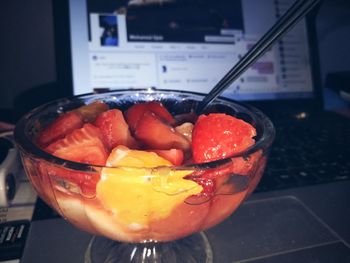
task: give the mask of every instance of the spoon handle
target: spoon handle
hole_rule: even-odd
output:
[[[277,41],[281,38],[284,33],[285,33],[310,11],[314,7],[322,0],[297,0],[278,20],[268,32],[239,60],[214,87],[200,103],[197,108],[197,112],[198,114],[202,113],[211,102],[216,98],[252,64],[260,57]]]

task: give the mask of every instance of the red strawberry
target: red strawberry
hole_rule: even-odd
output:
[[[174,125],[175,124],[175,120],[173,116],[171,114],[164,106],[162,103],[153,101],[154,102],[150,102],[146,103],[147,107],[147,111],[148,110],[152,112],[158,116],[164,121],[170,124],[170,125]]]
[[[188,204],[196,205],[208,202],[211,200],[215,193],[216,186],[215,181],[214,179],[207,178],[194,176],[190,176],[186,178],[189,179],[195,182],[201,186],[202,186],[203,190],[198,194],[194,195],[188,197],[185,202]]]
[[[168,150],[151,150],[156,153],[160,156],[169,161],[174,165],[181,165],[184,159],[184,154],[182,150],[180,149],[172,149]]]
[[[45,147],[51,143],[59,139],[63,138],[74,130],[82,127],[83,125],[83,119],[82,115],[77,112],[68,112],[61,115],[52,123],[41,131],[37,140],[38,145],[41,147]]]
[[[50,183],[54,188],[69,192],[71,194],[82,194],[86,197],[90,198],[95,196],[96,189],[96,185],[100,179],[100,175],[98,171],[88,172],[84,172],[72,170],[69,170],[65,168],[56,166],[56,165],[45,162],[41,162],[40,165],[41,174],[41,178],[46,184]],[[50,196],[53,192],[45,190],[48,196]],[[62,184],[62,180],[64,180],[64,184]],[[46,188],[49,189],[49,184]],[[54,200],[54,197],[50,198]],[[62,189],[63,187],[67,190]],[[45,189],[45,186],[43,188]]]
[[[91,124],[86,124],[81,128],[75,130],[64,138],[57,141],[49,145],[45,150],[50,153],[60,158],[77,162],[85,163],[95,165],[105,165],[108,156],[108,152],[107,152],[102,140],[102,135],[99,129]]]
[[[129,127],[125,120],[121,111],[117,109],[114,109],[103,112],[96,118],[95,125],[101,130],[104,140],[104,141],[109,149],[113,149],[115,147],[119,145],[123,145],[129,148],[137,148],[138,145],[136,141],[132,136],[129,130]]]
[[[215,180],[211,179],[206,179],[199,177],[195,177],[191,179],[203,187],[203,189],[201,193],[198,195],[204,195],[210,197],[214,194],[215,188]]]
[[[49,145],[45,150],[50,153],[58,157],[69,160],[79,162],[96,165],[105,165],[108,155],[108,154],[102,141],[102,134],[98,128],[91,124],[86,124],[81,128],[75,130],[64,138],[57,141]],[[78,186],[80,192],[86,196],[94,196],[96,184],[99,180],[100,176],[97,172],[86,173],[78,171],[68,170],[67,169],[43,162],[42,165],[42,169],[45,169],[50,175],[52,179],[57,180],[60,178],[66,180],[66,185],[72,185],[68,188],[75,189],[74,185]]]
[[[184,137],[179,133],[175,131],[175,129],[164,122],[156,115],[152,112],[146,111],[143,115],[139,120],[135,129],[135,137],[141,141],[144,145],[150,149],[155,149],[166,150],[174,148],[185,150],[188,150],[190,147],[190,142]]]
[[[141,118],[146,111],[150,111],[157,115],[158,116],[165,122],[171,125],[175,125],[175,120],[173,117],[165,107],[159,102],[152,102],[154,101],[150,102],[136,104],[130,107],[125,113],[126,118],[127,122],[132,130],[134,131],[140,118]]]
[[[195,162],[207,162],[231,156],[233,154],[243,151],[256,142],[253,138],[256,134],[255,128],[248,123],[245,122],[232,116],[220,113],[215,113],[207,115],[200,115],[194,126],[192,134],[192,148],[193,158]]]
[[[212,168],[208,168],[201,170],[200,169],[195,171],[191,174],[185,177],[188,179],[193,180],[203,187],[202,192],[192,197],[190,202],[201,202],[204,200],[208,200],[212,197],[219,192],[223,185],[225,185],[229,178],[231,170],[230,164]]]
[[[146,104],[142,103],[140,104],[136,104],[132,106],[126,111],[125,112],[125,118],[131,130],[134,131],[139,120],[147,109],[145,108],[147,107]]]

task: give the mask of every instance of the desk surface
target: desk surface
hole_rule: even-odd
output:
[[[229,218],[217,226],[205,232],[213,249],[214,262],[226,263],[237,262],[317,262],[321,263],[330,262],[336,262],[341,263],[350,262],[350,207],[348,203],[350,199],[350,181],[345,181],[321,185],[278,191],[254,194]],[[30,233],[21,263],[29,263],[82,262],[86,248],[92,236],[78,230],[62,219],[49,219],[32,222]]]

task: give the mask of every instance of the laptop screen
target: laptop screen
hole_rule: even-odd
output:
[[[96,89],[143,88],[153,87],[163,89],[176,89],[207,93],[292,4],[295,0],[122,0],[118,1],[98,0],[90,0],[74,1],[69,1],[73,87],[73,95],[91,92]],[[287,99],[292,98],[308,98],[312,96],[312,82],[306,21],[302,21],[233,83],[223,95],[238,100],[269,100],[277,98]]]

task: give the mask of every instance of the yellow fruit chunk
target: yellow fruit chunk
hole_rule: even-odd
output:
[[[136,150],[131,150],[125,146],[122,145],[115,147],[109,156],[106,162],[106,166],[113,167],[121,166],[126,167],[149,168],[160,166],[170,166],[171,164],[170,162],[153,152],[149,152]]]
[[[113,168],[103,168],[101,179],[97,185],[96,195],[106,209],[107,209],[121,222],[140,229],[147,228],[150,221],[166,218],[172,211],[177,206],[185,200],[188,196],[200,193],[203,188],[191,180],[182,179],[193,171],[189,170],[173,170],[169,167],[171,163],[153,152],[131,150],[124,146],[118,146],[111,153],[107,161],[107,166],[113,166]]]

